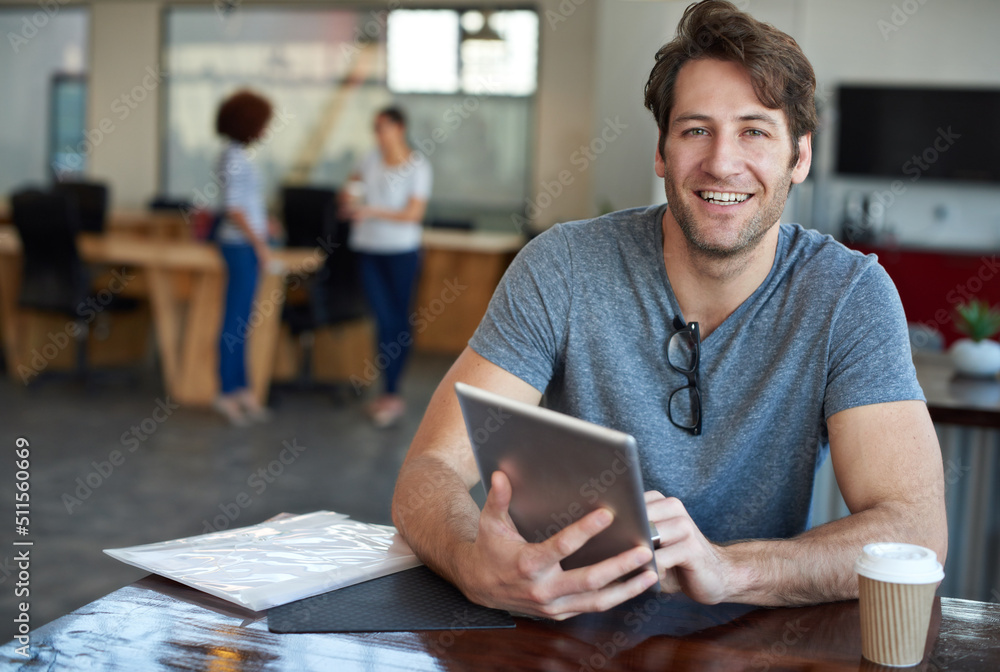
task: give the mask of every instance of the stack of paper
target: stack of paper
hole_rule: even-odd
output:
[[[415,567],[421,564],[393,527],[352,521],[344,514],[320,511],[251,526],[158,543],[117,549],[106,549],[105,553],[121,561],[169,578],[256,611],[265,609]]]

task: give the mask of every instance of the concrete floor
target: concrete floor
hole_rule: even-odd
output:
[[[430,396],[454,358],[417,356],[411,362],[402,389],[410,405],[403,421],[391,429],[377,430],[364,418],[359,400],[336,402],[328,390],[277,390],[272,396],[275,421],[247,429],[231,428],[209,410],[158,410],[168,401],[152,372],[139,384],[101,380],[85,389],[80,383],[64,379],[43,379],[26,389],[5,376],[0,381],[0,502],[7,511],[0,533],[0,643],[12,639],[17,570],[14,560],[14,449],[17,436],[30,440],[30,520],[31,558],[30,597],[30,614],[35,628],[143,576],[144,572],[107,557],[101,550],[201,534],[209,524],[239,526],[257,523],[280,512],[340,511],[365,522],[390,523],[389,506],[398,469]],[[287,443],[298,447],[299,456],[288,466],[272,465]],[[234,503],[244,492],[251,502],[238,512]],[[278,475],[265,480],[254,474],[269,467]],[[133,426],[141,436],[129,435]]]

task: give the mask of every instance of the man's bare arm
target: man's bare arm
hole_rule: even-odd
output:
[[[661,535],[662,548],[656,552],[658,566],[665,571],[660,583],[670,592],[682,591],[702,602],[732,601],[774,606],[804,604],[855,598],[858,590],[853,564],[864,544],[876,541],[910,542],[932,548],[943,563],[948,549],[942,462],[936,435],[925,405],[915,400],[858,407],[841,412],[829,418],[831,457],[837,480],[852,515],[813,529],[792,539],[749,541],[720,546],[707,542],[678,500],[648,492],[647,505]]]
[[[457,380],[535,405],[542,397],[536,389],[467,348],[445,377],[434,394],[398,477],[392,508],[394,524],[421,559],[460,588],[471,599],[481,604],[536,615],[562,619],[582,612],[603,610],[639,594],[657,581],[652,570],[620,583],[616,580],[649,561],[650,549],[639,547],[587,568],[563,571],[558,563],[611,523],[611,513],[603,509],[591,513],[539,544],[528,543],[517,533],[506,510],[512,493],[508,479],[500,472],[493,475],[491,491],[481,515],[468,490],[480,480],[453,387]]]
[[[396,485],[392,507],[393,522],[420,557],[442,575],[456,582],[462,544],[474,541],[477,536],[479,509],[468,492],[480,480],[453,385],[459,381],[492,390],[499,394],[528,403],[537,404],[541,396],[534,388],[486,360],[470,349],[466,349],[447,373],[433,395],[401,469]]]

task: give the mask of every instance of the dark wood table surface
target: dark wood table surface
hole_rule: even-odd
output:
[[[856,600],[801,608],[761,609],[739,605],[700,606],[684,598],[645,594],[605,614],[590,614],[560,623],[519,618],[515,629],[480,630],[462,629],[463,615],[456,613],[454,631],[341,634],[275,634],[268,631],[264,614],[246,611],[167,579],[150,575],[33,631],[29,660],[16,655],[16,641],[0,647],[0,667],[29,670],[332,670],[536,670],[578,672],[622,670],[808,670],[812,672],[885,669],[861,659],[859,608]],[[925,659],[915,670],[1000,671],[1000,605],[943,598],[935,604]],[[372,605],[373,610],[392,605]]]
[[[918,379],[924,391],[932,420],[938,423],[993,428],[1000,428],[1000,382],[997,378],[987,379],[968,378],[956,375],[950,359],[945,353],[915,353],[914,360]]]

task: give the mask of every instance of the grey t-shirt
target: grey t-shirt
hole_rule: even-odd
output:
[[[688,380],[668,365],[665,348],[680,310],[663,263],[662,206],[625,210],[594,219],[559,224],[530,242],[517,256],[496,291],[470,345],[479,354],[543,392],[543,406],[634,435],[638,444],[645,488],[679,498],[707,538],[716,542],[754,538],[788,538],[806,530],[815,472],[829,451],[826,419],[851,407],[901,400],[924,400],[912,363],[904,314],[896,289],[875,258],[849,250],[830,237],[797,225],[781,224],[775,260],[767,278],[701,345],[700,376],[703,434],[696,436],[671,424],[665,411],[670,393]]]

